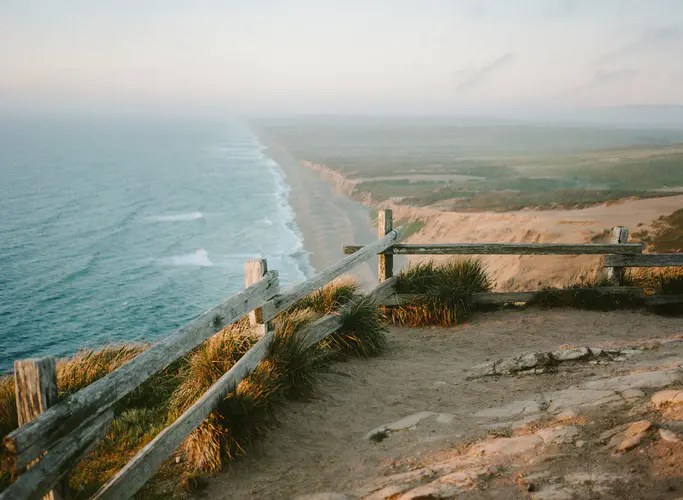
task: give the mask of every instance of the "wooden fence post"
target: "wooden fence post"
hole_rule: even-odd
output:
[[[56,371],[56,357],[42,357],[14,361],[14,370],[15,388],[18,422],[20,427],[34,419],[40,414],[58,402],[58,397]],[[46,500],[62,500],[68,497],[68,479],[42,497]]]
[[[629,231],[627,228],[620,226],[612,228],[611,239],[611,244],[623,244],[628,243]],[[623,284],[624,274],[624,267],[606,267],[607,279],[612,282],[616,286]]]
[[[378,238],[382,238],[392,231],[393,225],[392,211],[388,209],[383,209],[378,211]],[[378,279],[380,283],[392,277],[393,275],[393,255],[391,254],[387,255],[379,254],[378,273]]]
[[[267,272],[267,261],[264,259],[253,259],[245,262],[245,286],[248,287],[254,283],[262,279]],[[264,336],[271,328],[271,322],[263,322],[262,308],[257,308],[249,313],[249,319],[253,330],[258,337]]]

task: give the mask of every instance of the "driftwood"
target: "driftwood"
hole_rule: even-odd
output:
[[[242,292],[233,296],[201,315],[195,320],[116,370],[49,409],[32,421],[12,432],[2,441],[7,459],[6,467],[13,471],[21,470],[56,442],[78,427],[83,420],[116,402],[149,378],[226,326],[242,317],[271,298],[279,289],[278,272],[269,272],[263,279]]]
[[[357,265],[373,256],[382,252],[401,240],[404,228],[400,227],[393,230],[384,237],[366,246],[360,251],[348,256],[310,279],[293,287],[279,294],[262,306],[262,321],[269,321],[288,308],[296,302],[336,278],[346,273]]]
[[[456,244],[403,244],[395,245],[384,253],[415,255],[556,255],[577,255],[581,254],[596,255],[614,254],[627,255],[634,255],[642,252],[642,244],[562,244],[550,243],[546,244],[538,243],[458,243]],[[352,254],[366,247],[354,245],[355,246],[343,246],[344,254]]]

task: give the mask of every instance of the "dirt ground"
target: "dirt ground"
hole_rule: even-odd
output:
[[[532,431],[511,431],[500,419],[482,417],[479,413],[506,407],[516,401],[536,398],[591,380],[630,374],[635,371],[676,368],[683,355],[683,344],[671,343],[640,351],[631,358],[598,362],[571,362],[544,374],[467,378],[475,365],[534,351],[552,351],[561,346],[619,347],[632,346],[644,340],[683,337],[683,318],[669,318],[637,312],[622,311],[605,313],[570,310],[524,310],[480,314],[467,324],[456,328],[390,329],[388,350],[378,358],[339,363],[326,375],[318,397],[312,401],[289,403],[281,412],[281,424],[270,432],[260,444],[197,492],[197,498],[290,498],[322,492],[342,492],[350,496],[315,496],[309,498],[364,498],[363,487],[378,480],[461,455],[470,444],[495,435],[512,435]],[[650,469],[655,460],[666,460],[673,452],[665,448],[650,451],[663,456],[653,457],[633,454],[621,464],[629,471],[641,470],[634,464],[645,459],[647,467],[637,485],[613,485],[610,496],[622,488],[621,498],[676,498],[683,495],[683,473],[680,467],[672,469],[664,482],[654,479]],[[404,498],[499,497],[527,499],[536,486],[519,486],[520,464],[529,461],[520,457],[506,458],[507,479],[500,478],[482,489],[451,496],[409,496]],[[428,418],[377,443],[366,436],[375,428],[421,412],[434,412],[439,418]],[[593,424],[597,415],[603,427],[581,429],[588,440],[605,426],[620,424],[627,412],[611,406],[596,413],[595,407],[586,416]],[[601,497],[598,490],[587,490],[586,498]],[[681,443],[671,443],[680,459]],[[574,498],[560,494],[536,498]],[[603,460],[594,454],[584,460]],[[559,460],[557,468],[571,467]],[[642,494],[643,487],[654,495]],[[624,491],[631,491],[635,496],[624,495]],[[597,445],[586,450],[599,451]]]

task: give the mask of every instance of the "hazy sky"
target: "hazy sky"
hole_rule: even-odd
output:
[[[240,112],[440,111],[521,106],[582,106],[636,104],[683,104],[683,0],[222,0],[0,0],[0,103],[3,107],[105,109],[182,107],[231,109]]]

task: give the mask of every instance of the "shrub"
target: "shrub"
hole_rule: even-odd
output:
[[[357,299],[346,309],[341,313],[342,327],[327,338],[325,343],[327,347],[332,349],[342,357],[353,355],[364,357],[374,356],[380,353],[386,346],[386,327],[384,321],[384,316],[371,297],[363,296]]]
[[[491,289],[491,284],[480,259],[454,259],[442,265],[437,265],[431,260],[410,267],[399,275],[397,279],[396,290],[398,294],[417,294],[422,295],[410,304],[385,308],[391,323],[407,326],[440,325],[451,326],[465,321],[475,309],[472,299],[472,294],[486,292]]]
[[[351,301],[358,294],[358,285],[354,281],[347,277],[342,277],[331,282],[300,300],[291,307],[288,312],[290,314],[302,310],[309,309],[321,315],[330,314]]]

